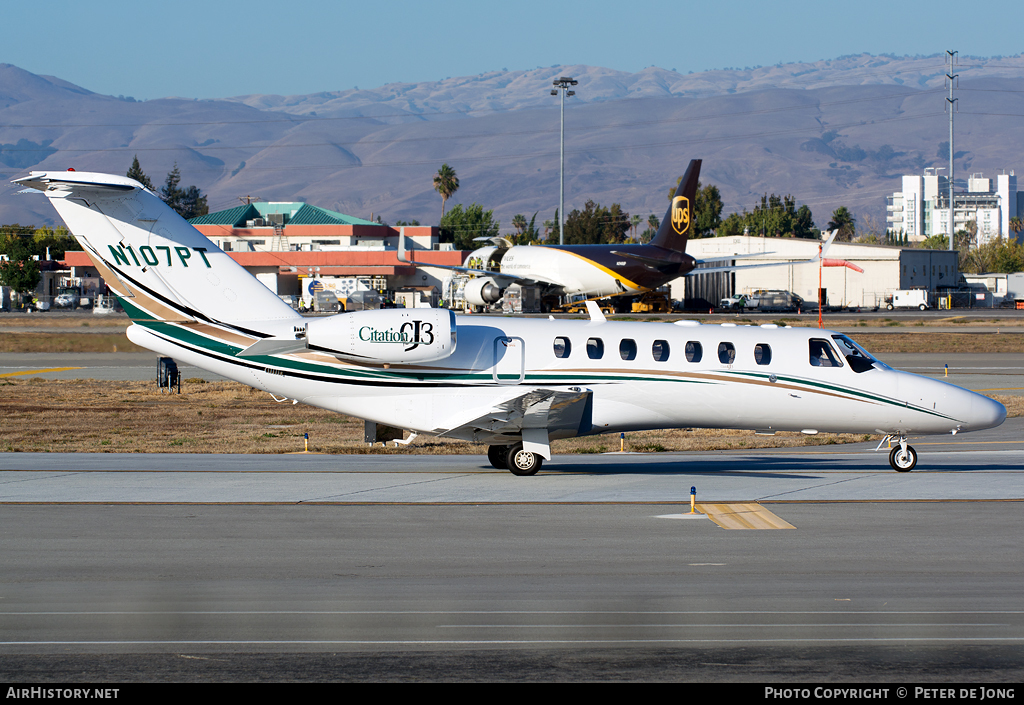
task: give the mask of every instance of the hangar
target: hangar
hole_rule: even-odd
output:
[[[857,243],[837,243],[832,245],[826,255],[827,260],[844,260],[863,269],[863,274],[845,266],[830,266],[821,268],[821,286],[825,291],[824,305],[876,308],[896,289],[925,289],[933,293],[940,288],[957,287],[960,280],[957,253],[951,251],[907,248]],[[691,276],[672,281],[672,298],[677,299],[705,299],[714,306],[721,298],[762,289],[788,290],[817,305],[820,269],[814,265],[794,265],[735,271],[731,273]],[[738,264],[789,262],[796,263],[813,257],[818,252],[820,241],[795,238],[767,238],[750,236],[692,239],[687,242],[687,253],[700,260],[731,254],[754,256],[733,261]]]

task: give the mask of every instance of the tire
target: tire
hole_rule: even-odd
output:
[[[924,304],[920,304],[918,308],[919,308],[920,311],[925,311],[927,308],[928,307]]]
[[[515,475],[520,476],[531,476],[536,474],[540,469],[543,461],[542,457],[535,453],[525,450],[522,443],[518,443],[508,448],[506,457],[507,469]]]
[[[908,445],[904,454],[901,447],[897,445],[890,453],[889,461],[894,470],[898,472],[908,472],[914,469],[916,465],[918,457],[916,450]]]
[[[508,450],[509,450],[508,446],[493,445],[489,446],[487,456],[490,463],[495,469],[508,470],[507,460]]]
[[[889,303],[891,304],[886,304],[886,309],[892,311],[894,308],[893,304]]]

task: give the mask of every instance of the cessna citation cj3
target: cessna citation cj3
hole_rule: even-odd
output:
[[[913,469],[918,455],[907,443],[907,435],[968,431],[998,426],[1005,418],[1006,408],[987,397],[938,381],[889,368],[843,335],[821,329],[608,321],[590,301],[591,320],[547,320],[456,315],[444,309],[395,309],[351,312],[318,319],[304,319],[143,186],[125,177],[79,172],[36,172],[15,182],[45,193],[132,318],[127,337],[141,346],[281,397],[410,431],[488,443],[490,464],[522,476],[536,474],[554,439],[613,432],[680,427],[714,427],[771,431],[882,433],[897,441],[889,458],[896,471]]]
[[[753,255],[726,255],[713,259],[697,260],[684,252],[694,219],[694,210],[702,160],[691,160],[654,238],[647,244],[514,246],[504,238],[480,238],[492,244],[473,251],[466,260],[477,264],[473,267],[419,264],[406,258],[403,237],[399,237],[399,259],[409,264],[425,267],[447,269],[474,275],[465,286],[464,295],[467,302],[477,307],[499,302],[510,284],[539,285],[546,312],[555,297],[581,294],[594,299],[647,292],[689,273],[703,274],[749,268],[792,266],[791,262],[694,268],[719,261],[741,259]],[[823,246],[825,252],[834,236]],[[807,262],[817,262],[820,254]]]

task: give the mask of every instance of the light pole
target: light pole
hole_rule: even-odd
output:
[[[957,63],[957,51],[947,51],[947,62],[950,66],[950,72],[946,74],[949,85],[949,96],[947,100],[949,112],[949,171],[950,171],[948,184],[949,198],[949,236],[950,250],[954,250],[955,217],[954,194],[954,115],[957,100],[953,96],[954,87],[958,84],[958,74],[954,74],[954,68]]]
[[[560,180],[559,217],[559,245],[564,245],[564,225],[565,219],[564,210],[564,97],[575,95],[575,91],[567,90],[571,86],[575,86],[579,83],[573,77],[561,77],[553,81],[555,88],[551,90],[551,95],[561,94],[560,144]]]

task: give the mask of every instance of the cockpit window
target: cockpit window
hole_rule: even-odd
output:
[[[827,340],[821,339],[811,339],[809,342],[809,361],[812,366],[821,367],[842,367],[843,363],[829,344]]]
[[[851,339],[844,335],[833,335],[832,337],[842,354],[855,372],[860,373],[872,369],[876,366],[883,367],[887,367],[872,356]]]

